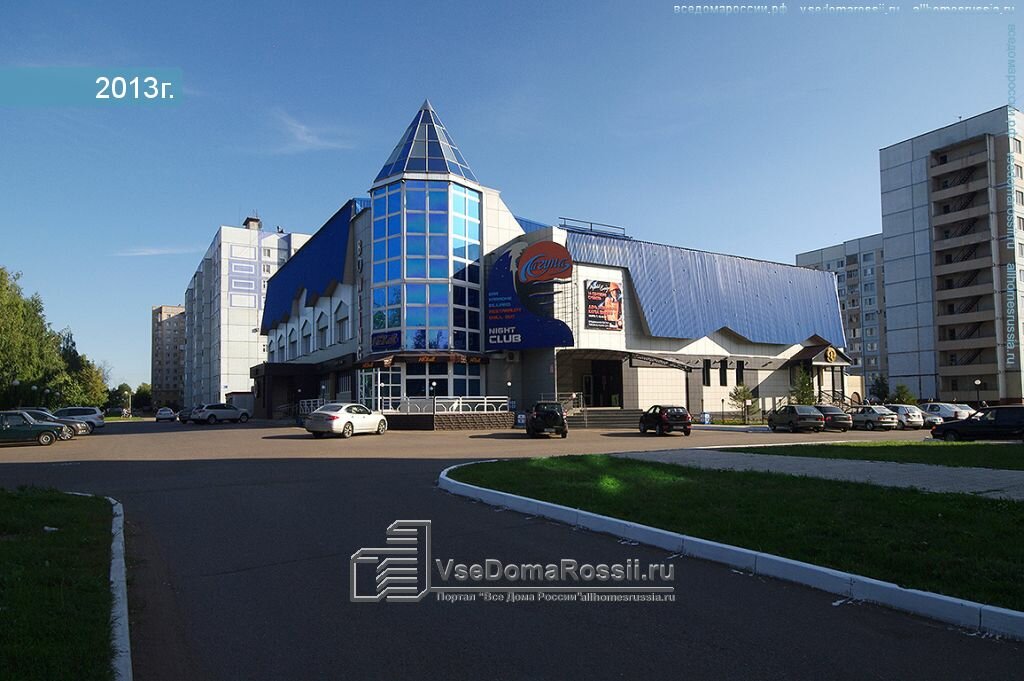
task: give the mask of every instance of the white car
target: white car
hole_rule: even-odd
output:
[[[214,424],[220,422],[229,422],[244,423],[249,420],[250,416],[248,411],[229,404],[220,403],[202,405],[193,410],[189,418],[195,423],[199,423]]]
[[[972,417],[979,412],[978,411],[966,404],[956,403],[952,406],[960,410],[966,411],[968,414],[967,419]]]
[[[899,420],[897,428],[902,429],[910,428],[915,429],[923,428],[925,424],[924,414],[916,405],[896,404],[889,404],[884,406],[896,414]]]
[[[960,408],[953,404],[934,402],[923,404],[920,407],[924,413],[941,417],[944,421],[961,420],[969,418],[970,411]]]
[[[176,415],[174,411],[166,407],[162,407],[157,410],[155,417],[156,423],[164,420],[171,421],[176,420]]]
[[[348,438],[357,433],[375,433],[382,436],[387,430],[387,420],[381,412],[373,412],[362,404],[354,403],[328,403],[308,415],[304,421],[305,429],[316,438],[320,438],[327,434],[339,434],[344,438]]]
[[[102,428],[106,425],[102,411],[96,407],[65,407],[52,413],[59,418],[71,418],[84,421],[89,424],[89,433],[92,433],[95,428]]]

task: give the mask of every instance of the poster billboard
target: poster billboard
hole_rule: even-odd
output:
[[[585,283],[586,300],[585,307],[585,327],[590,329],[619,331],[623,331],[623,311],[622,288],[621,283],[588,279]]]
[[[564,246],[548,240],[527,246],[522,243],[514,244],[496,259],[488,279],[486,350],[516,350],[551,347],[571,347],[574,343],[572,331],[566,323],[555,318],[554,307],[555,296],[560,294],[560,288],[570,281],[573,267],[572,258]]]

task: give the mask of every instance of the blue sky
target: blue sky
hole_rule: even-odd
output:
[[[363,194],[424,98],[429,97],[483,184],[498,188],[514,213],[546,222],[565,216],[621,225],[637,238],[788,262],[797,252],[880,230],[877,149],[1006,103],[1006,32],[1013,15],[915,15],[907,4],[898,16],[806,16],[793,4],[785,16],[676,16],[669,2],[364,2],[282,3],[200,3],[143,3],[7,2],[0,9],[0,66],[178,67],[184,70],[184,100],[174,107],[0,108],[0,264],[23,272],[23,286],[43,295],[52,325],[73,328],[80,350],[112,367],[112,381],[149,381],[149,307],[179,302],[197,262],[219,224],[237,224],[255,209],[269,228],[313,232],[348,198]]]

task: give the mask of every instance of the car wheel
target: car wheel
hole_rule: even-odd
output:
[[[847,432],[848,429],[844,427],[845,428],[840,428],[840,432],[844,432],[843,433]]]
[[[36,438],[39,445],[46,446],[52,445],[56,438],[53,433],[47,431],[47,432],[38,433],[40,434]]]
[[[239,418],[238,421],[240,423],[245,423],[249,420],[249,416],[248,415],[243,413]]]
[[[644,423],[642,421],[639,425],[639,431],[642,435],[647,433],[647,425]]]
[[[691,430],[689,429],[685,429],[683,432],[686,437],[687,435],[687,437],[691,435]]]
[[[907,426],[906,425],[902,420],[899,420],[897,425],[897,429],[901,430],[905,430]]]
[[[774,423],[770,423],[768,426],[770,431],[774,433],[777,429],[777,427]]]
[[[958,435],[955,431],[949,430],[944,435],[944,440],[948,442],[955,442],[960,439]]]
[[[659,424],[656,428],[656,431],[657,435],[661,436],[666,434],[666,432],[663,426],[664,425]]]
[[[865,424],[865,428],[870,431],[874,430],[874,422],[872,421],[867,421]]]
[[[324,437],[325,434],[322,432],[311,432],[312,436],[316,439],[320,439]]]
[[[87,422],[87,433],[91,435],[95,429],[95,425],[91,422]]]
[[[561,438],[565,439],[568,435],[568,431],[567,430],[563,430],[561,433]]]
[[[217,418],[213,415],[211,413],[211,415],[207,417],[206,422],[207,424],[212,425],[216,423],[217,422]]]
[[[69,427],[65,427],[61,432],[58,438],[63,441],[71,441],[74,437],[74,433]]]
[[[387,431],[387,421],[382,418],[378,424],[375,434],[382,435]]]
[[[349,438],[353,435],[354,431],[353,426],[351,422],[347,422],[344,426],[341,435],[344,438]]]

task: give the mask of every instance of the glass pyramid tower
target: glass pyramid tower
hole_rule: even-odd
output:
[[[375,183],[389,177],[407,172],[422,173],[450,173],[477,183],[476,177],[428,100],[423,104],[375,179]]]

